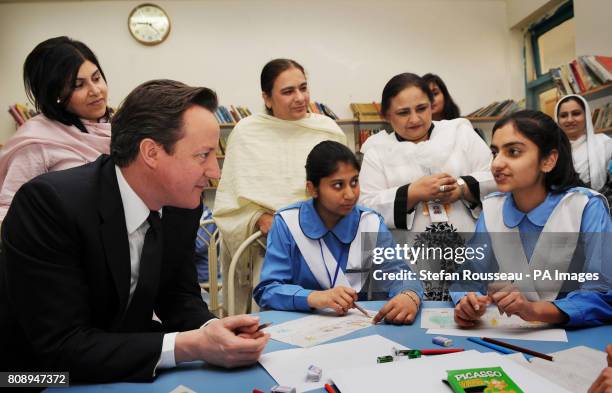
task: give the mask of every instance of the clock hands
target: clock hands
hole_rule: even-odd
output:
[[[157,34],[161,34],[153,25],[152,23],[148,22],[135,22],[135,24],[140,25],[146,25],[155,31]]]

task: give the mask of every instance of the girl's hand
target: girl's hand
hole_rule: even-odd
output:
[[[271,228],[273,221],[273,215],[269,213],[263,213],[256,223],[257,226],[264,236],[268,234]]]
[[[492,302],[496,304],[501,315],[505,314],[509,316],[517,315],[526,321],[534,321],[538,320],[538,314],[536,310],[535,303],[530,301],[511,283],[507,283],[502,285],[489,285],[488,294]]]
[[[411,298],[412,295],[402,294],[398,294],[390,300],[382,307],[374,318],[372,323],[379,323],[384,317],[385,323],[398,324],[411,324],[414,320],[418,311],[418,306],[414,298],[418,296],[416,294]]]
[[[307,298],[308,305],[313,309],[333,308],[337,315],[345,315],[350,308],[354,308],[354,302],[358,299],[357,292],[352,288],[341,286],[322,291],[313,291]]]
[[[459,191],[455,178],[445,173],[439,173],[429,176],[425,176],[410,184],[408,193],[409,197],[410,195],[418,201],[424,202],[438,200],[443,203],[450,203],[449,201],[453,196],[453,192]],[[457,199],[460,194],[457,192]]]
[[[480,319],[485,312],[490,300],[488,296],[479,296],[474,292],[470,292],[460,300],[455,307],[454,314],[454,321],[461,327],[471,327],[475,326],[475,322]]]

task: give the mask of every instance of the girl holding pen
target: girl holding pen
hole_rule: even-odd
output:
[[[380,269],[384,272],[398,272],[409,267],[402,262],[395,260],[372,266],[368,259],[362,257],[362,243],[376,238],[372,244],[378,247],[395,247],[392,238],[382,219],[377,213],[356,204],[360,194],[359,177],[360,165],[352,152],[345,146],[337,142],[325,141],[315,146],[308,156],[306,164],[307,190],[312,198],[286,207],[275,214],[273,224],[267,240],[267,249],[261,274],[261,280],[254,291],[254,298],[260,307],[282,310],[307,310],[331,308],[339,315],[345,315],[360,297],[365,300],[367,292],[390,299],[375,317],[374,322],[384,320],[390,323],[403,324],[411,323],[417,314],[422,295],[422,289],[418,279],[408,280],[378,281],[370,274],[373,269]]]
[[[494,303],[502,314],[517,315],[524,320],[566,324],[570,326],[600,325],[612,321],[612,301],[610,263],[612,256],[610,247],[605,245],[605,239],[612,231],[612,225],[606,200],[596,192],[584,187],[572,164],[571,148],[567,137],[553,119],[541,112],[525,110],[510,115],[498,121],[494,126],[491,147],[493,158],[491,169],[500,192],[489,194],[483,201],[483,211],[476,225],[475,239],[485,240],[489,245],[483,261],[473,261],[464,269],[523,273],[522,278],[511,283],[489,284],[487,297],[478,292],[455,292],[451,294],[456,305],[454,314],[456,323],[463,327],[472,327],[484,313],[488,304]],[[592,280],[581,283],[555,278],[558,272],[566,273],[571,271],[575,274],[591,274]],[[552,275],[551,280],[538,276],[537,272],[547,272]]]

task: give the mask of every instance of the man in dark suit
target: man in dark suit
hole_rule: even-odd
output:
[[[219,137],[219,126],[213,114],[217,104],[216,94],[207,88],[189,87],[179,82],[160,80],[144,83],[129,94],[112,121],[111,154],[81,167],[45,174],[25,184],[16,194],[2,227],[3,256],[0,265],[0,371],[69,371],[71,381],[102,382],[151,380],[159,370],[185,361],[200,360],[227,367],[247,365],[256,362],[270,336],[257,331],[258,319],[247,315],[217,319],[208,310],[201,298],[193,259],[195,238],[202,210],[201,193],[210,178],[219,178],[219,170],[215,153]]]

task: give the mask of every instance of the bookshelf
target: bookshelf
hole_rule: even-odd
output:
[[[493,122],[497,121],[503,117],[501,116],[497,116],[493,117],[464,117],[471,122]]]
[[[590,100],[598,98],[603,94],[603,95],[607,95],[612,93],[612,91],[607,91],[611,89],[612,89],[612,82],[608,82],[608,83],[602,85],[586,91],[585,92],[581,94],[585,99]]]
[[[612,127],[608,127],[606,128],[595,130],[595,133],[604,133],[608,134],[612,133]]]

